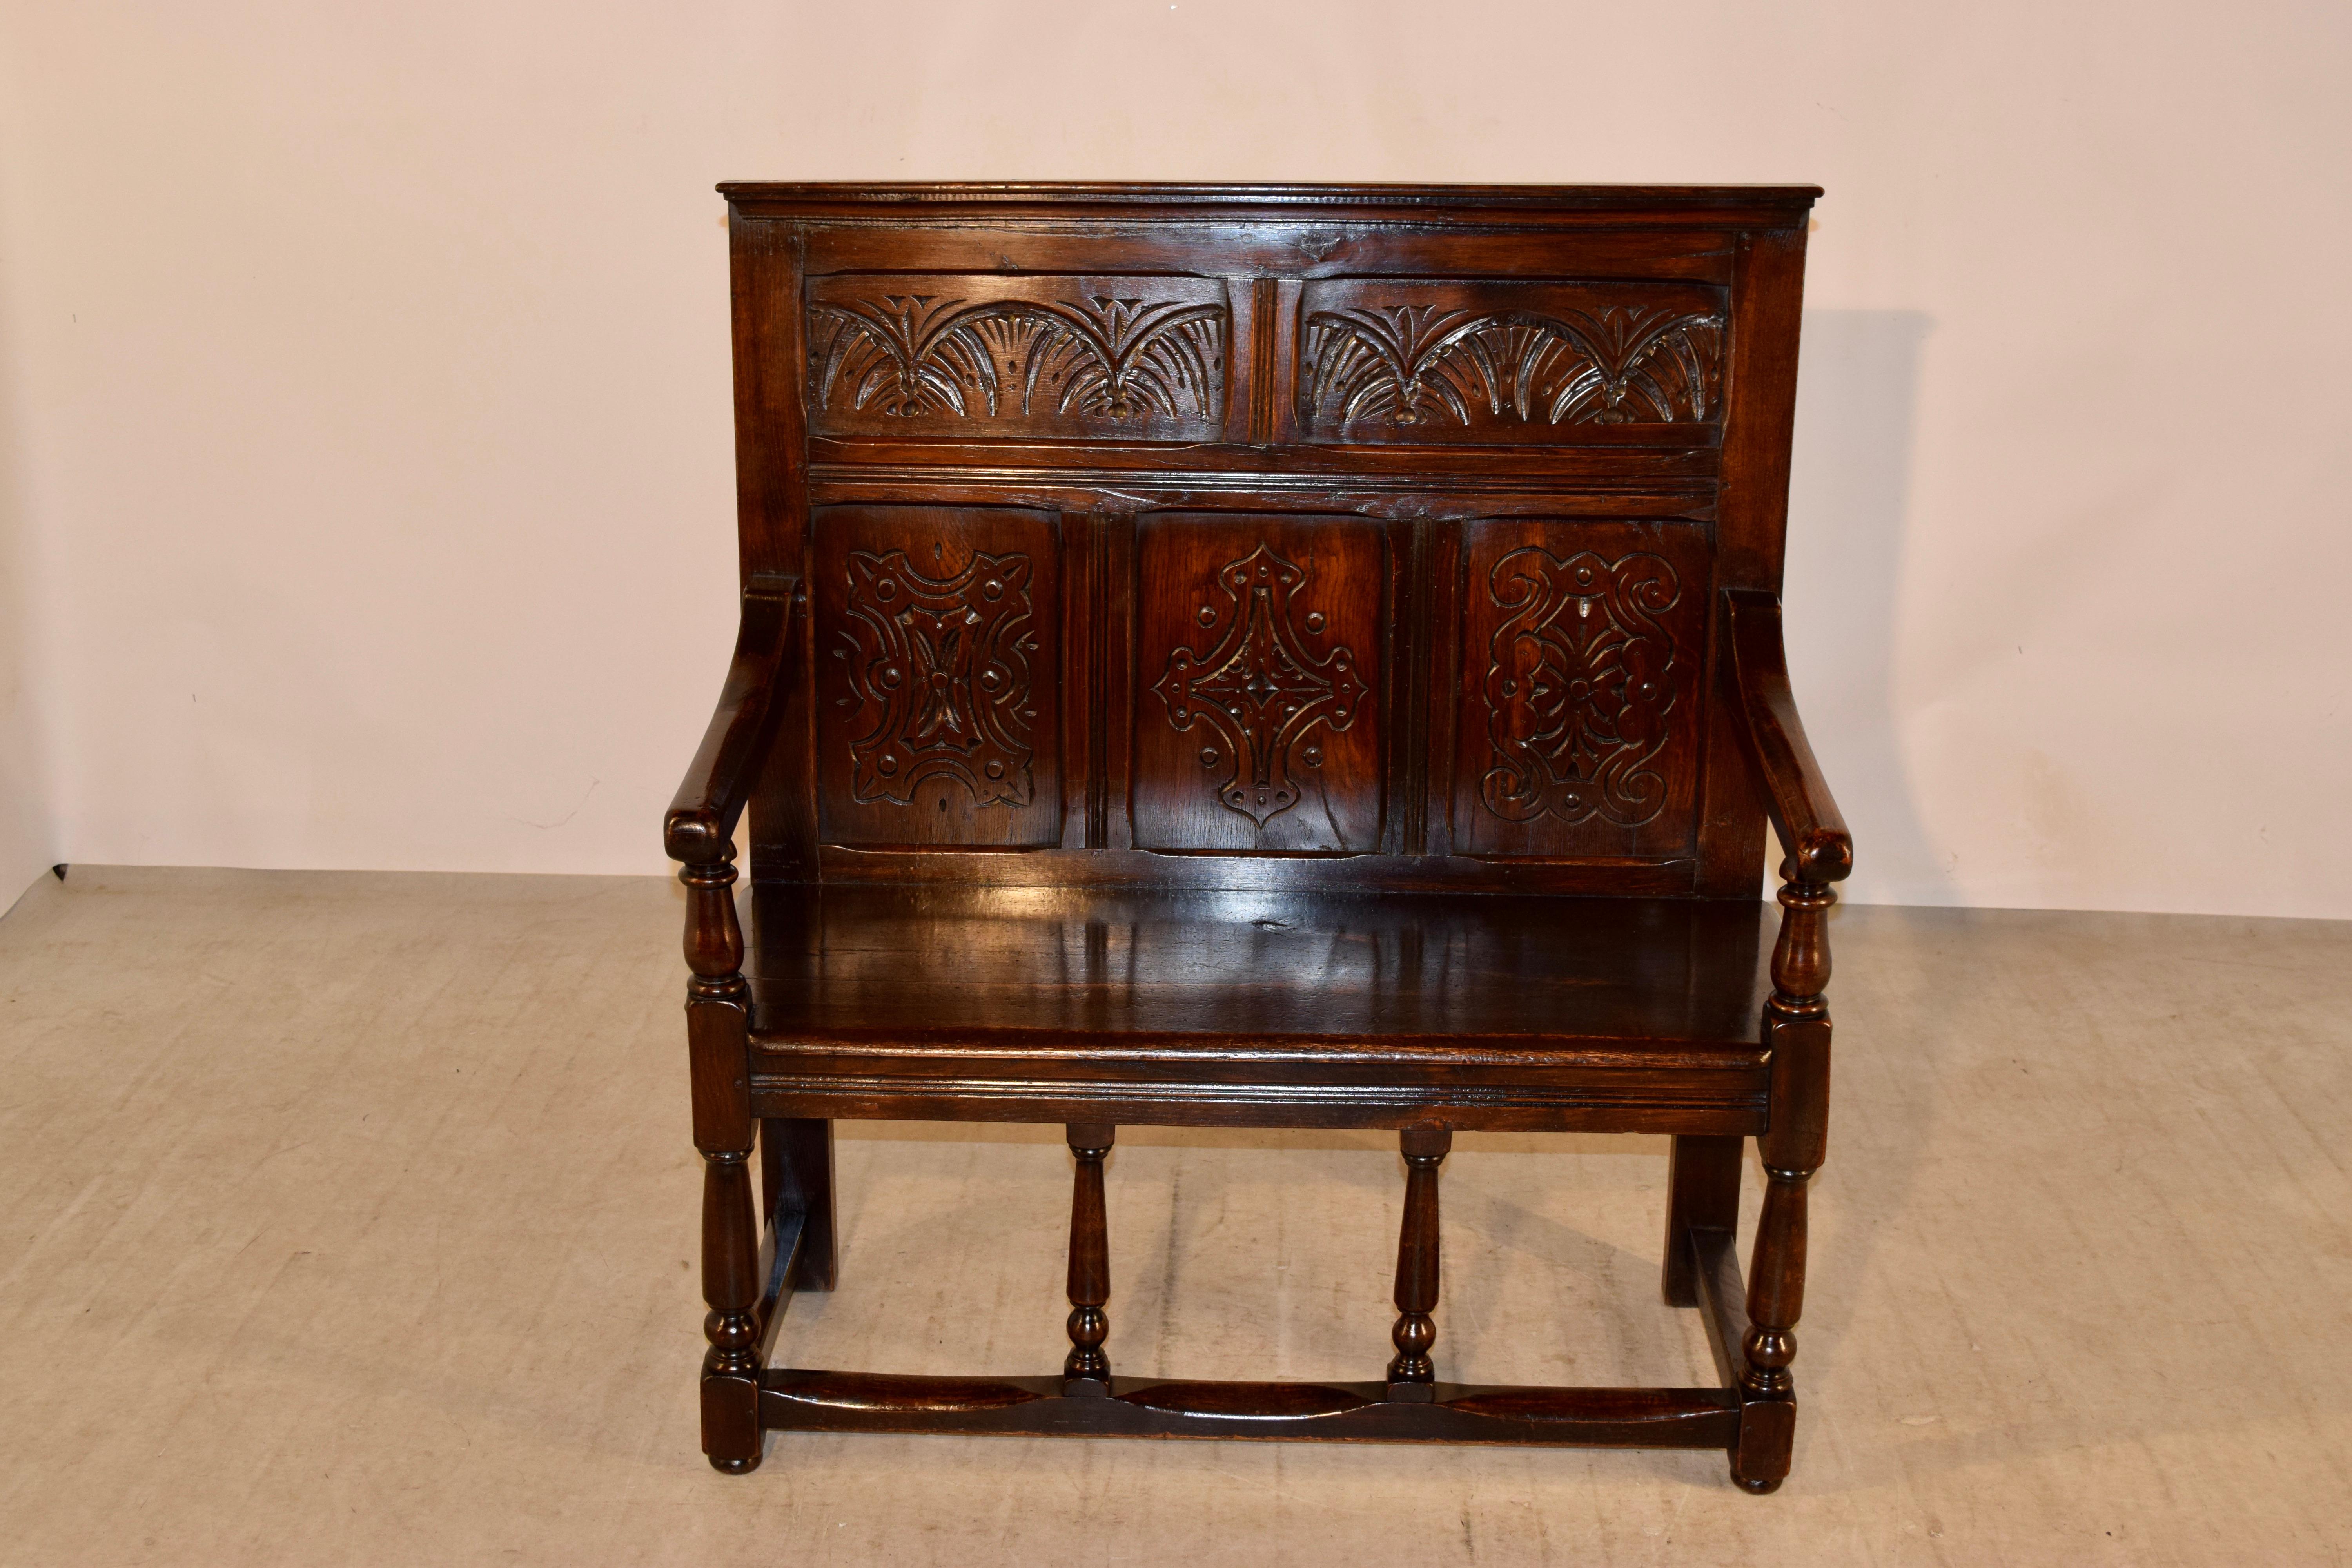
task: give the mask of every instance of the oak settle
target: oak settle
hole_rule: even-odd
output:
[[[688,1015],[695,1136],[705,1160],[703,1448],[721,1470],[751,1470],[770,1428],[1721,1447],[1740,1486],[1769,1492],[1790,1468],[1808,1181],[1824,1156],[1830,1037],[1826,916],[1852,846],[1798,721],[1781,655],[1779,605],[1805,230],[1815,188],[739,184],[721,186],[730,205],[742,601],[738,648],[709,732],[665,824],[689,893]],[[1333,1384],[1157,1381],[1119,1375],[1103,1183],[1118,1124],[1397,1128],[1408,1173],[1390,1359],[1379,1378]],[[1067,1360],[1060,1376],[894,1377],[769,1365],[789,1296],[835,1280],[831,1121],[841,1117],[1059,1121],[1075,1155]],[[1672,1133],[1664,1296],[1706,1315],[1718,1383],[1665,1390],[1473,1386],[1439,1381],[1439,1171],[1456,1129]],[[1758,1140],[1768,1188],[1746,1279],[1733,1249],[1743,1141]],[[1778,931],[1756,898],[1769,820],[1783,853]],[[752,897],[745,938],[733,838],[748,807]]]

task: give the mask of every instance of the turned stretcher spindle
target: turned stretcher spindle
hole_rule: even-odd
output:
[[[1110,1391],[1109,1363],[1101,1347],[1107,1334],[1106,1307],[1109,1286],[1103,1163],[1115,1141],[1115,1129],[1107,1125],[1073,1124],[1066,1131],[1076,1163],[1066,1294],[1073,1307],[1066,1324],[1072,1348],[1066,1361],[1064,1393],[1070,1396],[1107,1396]]]
[[[1430,1352],[1436,1336],[1433,1312],[1439,1300],[1440,1271],[1439,1167],[1451,1148],[1451,1131],[1442,1129],[1408,1129],[1401,1134],[1401,1149],[1408,1167],[1406,1196],[1401,1229],[1393,1301],[1400,1313],[1391,1334],[1397,1352],[1386,1369],[1391,1401],[1426,1403],[1433,1397],[1434,1368]]]

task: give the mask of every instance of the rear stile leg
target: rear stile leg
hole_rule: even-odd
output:
[[[1115,1128],[1103,1124],[1070,1124],[1066,1135],[1076,1162],[1066,1292],[1072,1307],[1066,1324],[1072,1348],[1065,1361],[1063,1392],[1066,1397],[1108,1397],[1111,1392],[1109,1363],[1102,1348],[1108,1326],[1104,1310],[1109,1292],[1104,1163],[1115,1142]]]
[[[685,865],[678,875],[689,891],[684,950],[691,971],[687,1004],[695,1141],[705,1163],[702,1239],[707,1351],[701,1376],[702,1447],[714,1468],[737,1475],[756,1468],[761,1458],[759,1242],[750,1158],[755,1142],[749,1089],[748,986],[740,972],[743,946],[734,900],[733,846],[723,843],[715,858]]]
[[[1734,1481],[1750,1492],[1768,1493],[1780,1486],[1790,1469],[1796,1405],[1791,1365],[1797,1346],[1793,1331],[1801,1313],[1806,1260],[1808,1182],[1825,1158],[1831,1021],[1823,993],[1831,971],[1825,917],[1835,898],[1828,885],[1797,881],[1785,863],[1780,900],[1786,912],[1773,957],[1774,993],[1767,1005],[1764,1037],[1770,1058],[1769,1127],[1758,1143],[1768,1181],[1749,1269],[1739,1389],[1743,1415],[1731,1465]]]
[[[1391,1332],[1396,1354],[1387,1368],[1387,1398],[1390,1402],[1426,1404],[1433,1400],[1434,1367],[1431,1353],[1436,1334],[1433,1315],[1440,1291],[1440,1226],[1439,1167],[1450,1150],[1452,1133],[1446,1129],[1411,1128],[1401,1133],[1401,1151],[1409,1169],[1392,1300],[1400,1314]]]
[[[802,1216],[798,1258],[788,1284],[794,1290],[830,1291],[835,1288],[837,1270],[834,1162],[834,1128],[831,1120],[772,1118],[760,1121],[759,1142],[765,1192],[764,1215],[772,1221],[778,1212]]]
[[[1694,1230],[1720,1230],[1727,1236],[1736,1232],[1745,1139],[1738,1136],[1677,1136],[1672,1140],[1662,1293],[1667,1305],[1690,1309],[1699,1304],[1690,1236]]]

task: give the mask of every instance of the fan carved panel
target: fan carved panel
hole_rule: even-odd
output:
[[[1229,311],[1222,281],[1182,278],[1001,278],[947,276],[917,278],[836,277],[813,282],[808,307],[808,402],[812,430],[819,435],[964,435],[1213,439],[1223,430]]]
[[[1721,416],[1726,315],[1710,289],[1670,285],[1587,286],[1351,279],[1308,287],[1302,310],[1298,403],[1301,424],[1315,438],[1370,443],[1570,443],[1603,439],[1612,427],[1695,426],[1709,439]]]

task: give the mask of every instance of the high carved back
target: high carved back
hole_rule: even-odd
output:
[[[1728,594],[1780,587],[1805,230],[1814,188],[730,184],[743,573],[805,581],[798,673],[751,804],[752,872],[761,881],[951,881],[1588,892],[1753,899],[1762,873],[1766,815],[1724,700]]]

